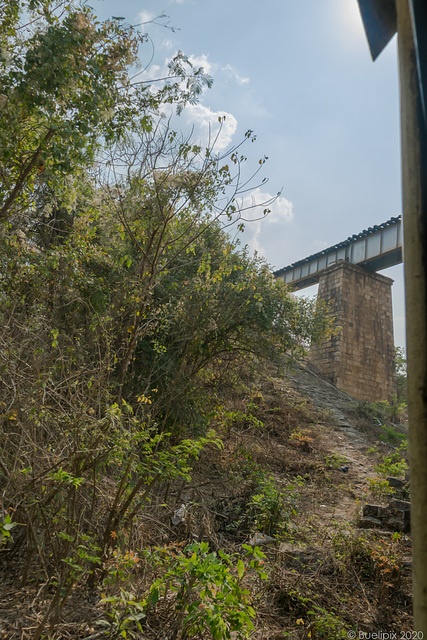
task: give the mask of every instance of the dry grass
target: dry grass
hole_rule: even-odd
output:
[[[221,410],[217,412],[214,425],[224,444],[220,451],[212,445],[207,447],[193,467],[190,482],[178,481],[157,485],[130,523],[114,533],[107,558],[97,572],[96,584],[76,581],[67,598],[62,593],[60,603],[52,603],[57,592],[33,554],[29,563],[16,542],[1,551],[0,637],[10,640],[36,640],[39,625],[49,610],[50,619],[40,636],[53,640],[116,637],[113,633],[102,636],[96,620],[105,619],[107,608],[102,603],[102,593],[114,598],[123,589],[136,600],[144,600],[153,582],[166,568],[153,565],[143,551],[163,546],[172,559],[181,555],[185,546],[195,541],[208,543],[211,550],[242,556],[242,544],[248,543],[260,524],[260,513],[253,508],[254,496],[265,494],[263,523],[269,522],[277,542],[265,548],[267,581],[257,580],[249,573],[242,581],[251,592],[257,615],[251,637],[264,640],[284,637],[285,630],[291,638],[342,638],[346,628],[370,631],[411,629],[410,573],[403,565],[408,556],[408,538],[358,530],[357,525],[359,505],[354,486],[356,476],[342,473],[334,463],[335,434],[325,413],[316,411],[309,400],[289,389],[267,368],[253,380],[249,374],[240,389],[217,385],[215,392]],[[171,595],[148,610],[144,624],[144,636],[128,633],[127,638],[160,639],[179,608]],[[100,536],[117,487],[106,475],[101,484],[94,509]],[[182,504],[186,505],[186,518],[175,526],[171,518]],[[271,502],[280,498],[282,512],[274,514]],[[305,552],[303,562],[291,554]],[[209,638],[209,633],[196,636]]]

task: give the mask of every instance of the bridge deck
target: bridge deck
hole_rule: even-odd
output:
[[[387,222],[371,227],[356,235],[351,236],[346,240],[274,272],[274,276],[283,280],[286,284],[291,284],[294,290],[302,289],[317,283],[323,271],[329,266],[341,260],[345,260],[365,267],[371,271],[377,271],[403,262],[402,245],[402,229],[401,216],[390,218]]]

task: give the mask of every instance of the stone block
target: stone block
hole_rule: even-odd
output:
[[[377,505],[366,504],[363,508],[363,516],[378,518],[381,518],[383,514],[384,508],[383,506]]]
[[[383,525],[382,521],[378,518],[370,516],[363,516],[359,521],[359,527],[362,528],[381,528]]]
[[[397,499],[392,499],[391,501],[390,499],[389,507],[398,511],[405,512],[410,512],[410,502],[408,501]]]
[[[404,532],[408,531],[405,520],[402,513],[402,517],[389,517],[384,520],[383,523],[386,528],[393,531]]]
[[[389,484],[390,487],[399,491],[404,491],[407,487],[407,482],[404,480],[398,478],[392,477],[387,477],[386,480]]]
[[[284,543],[282,543],[279,548],[279,552],[282,556],[284,565],[289,566],[304,574],[316,572],[324,561],[324,550],[320,547],[310,546],[304,549],[297,548],[295,545]]]

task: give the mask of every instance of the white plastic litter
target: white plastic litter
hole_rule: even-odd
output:
[[[258,546],[269,544],[276,542],[276,539],[268,535],[257,532],[249,541],[249,545],[253,547]]]
[[[172,515],[171,521],[173,525],[177,525],[181,523],[185,522],[186,518],[188,514],[188,510],[185,504],[181,504],[181,507],[175,511],[173,517]]]

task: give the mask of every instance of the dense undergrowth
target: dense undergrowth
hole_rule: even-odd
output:
[[[26,640],[73,638],[230,638],[283,636],[285,630],[300,638],[338,638],[359,622],[363,607],[387,572],[379,603],[369,606],[370,621],[402,623],[408,604],[407,585],[399,564],[400,539],[386,541],[339,530],[308,572],[287,566],[278,543],[264,554],[257,542],[260,536],[306,545],[321,545],[318,522],[311,521],[304,504],[335,487],[335,461],[315,444],[323,419],[302,399],[274,386],[274,374],[303,355],[306,345],[327,333],[330,324],[324,311],[305,300],[297,300],[272,276],[267,265],[231,240],[226,227],[242,224],[248,187],[240,145],[218,155],[214,140],[208,150],[172,130],[172,109],[193,102],[211,79],[180,53],[169,64],[170,77],[155,91],[142,82],[131,83],[131,68],[147,38],[118,19],[98,24],[89,8],[43,0],[1,3],[0,198],[0,424],[0,549],[2,592],[0,626],[4,638]],[[396,602],[404,613],[389,615]],[[244,143],[255,139],[248,131]]]
[[[182,465],[183,440],[167,453],[182,467],[153,483],[146,483],[134,502],[131,516],[113,524],[111,514],[119,500],[126,501],[139,481],[124,466],[120,478],[130,477],[126,491],[108,470],[94,484],[84,480],[74,485],[62,470],[59,494],[66,493],[62,509],[56,507],[47,531],[38,523],[33,546],[28,543],[28,527],[15,526],[5,547],[2,580],[9,598],[9,613],[0,615],[7,637],[37,637],[37,628],[44,624],[40,637],[63,638],[224,638],[231,637],[278,638],[344,638],[349,630],[411,629],[410,576],[406,568],[409,539],[404,535],[357,529],[359,502],[354,500],[347,524],[318,507],[352,494],[354,486],[338,468],[346,461],[330,453],[324,439],[332,429],[329,415],[315,411],[308,400],[285,387],[273,368],[247,357],[236,360],[225,376],[218,370],[214,381],[205,382],[205,394],[215,394],[218,409],[211,419],[217,440],[203,442],[203,449],[188,456],[186,470]],[[78,506],[80,532],[69,534],[73,495]],[[11,511],[13,523],[23,512],[18,505]],[[371,438],[374,444],[378,435],[373,422]]]

